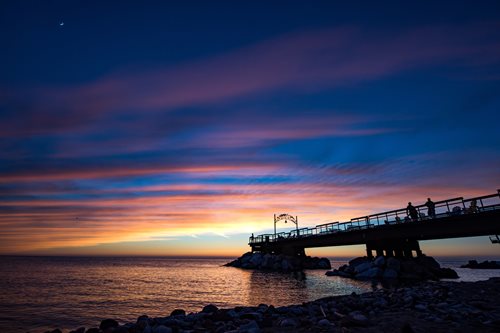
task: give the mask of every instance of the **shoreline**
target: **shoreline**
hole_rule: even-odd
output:
[[[170,316],[151,318],[141,315],[135,323],[124,323],[120,325],[112,319],[104,319],[100,325],[85,330],[81,328],[63,332],[84,333],[129,333],[234,332],[405,332],[447,332],[451,330],[458,332],[500,332],[500,278],[496,277],[485,281],[471,282],[454,282],[450,281],[422,282],[409,287],[403,287],[388,289],[379,289],[368,293],[326,297],[300,304],[277,307],[270,305],[246,306],[224,309],[219,309],[213,305],[206,305],[201,312],[185,314],[184,310],[174,310]],[[62,331],[48,330],[54,333]]]

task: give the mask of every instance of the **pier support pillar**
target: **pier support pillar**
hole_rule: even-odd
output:
[[[417,240],[409,239],[397,239],[393,240],[385,240],[381,241],[369,242],[366,245],[367,258],[373,258],[373,251],[375,251],[377,257],[380,256],[395,257],[400,258],[405,257],[409,258],[413,257],[413,252],[418,257],[423,254],[420,248],[419,244]]]

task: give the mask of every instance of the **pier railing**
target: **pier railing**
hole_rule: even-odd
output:
[[[405,208],[354,218],[349,221],[343,222],[336,221],[323,224],[310,228],[306,228],[273,234],[264,234],[258,235],[249,239],[249,244],[263,243],[268,242],[277,242],[289,239],[307,237],[311,237],[329,234],[350,232],[359,230],[403,223],[416,223],[427,220],[439,219],[445,217],[469,214],[473,214],[487,211],[500,209],[500,189],[497,193],[483,196],[465,199],[460,197],[434,202],[435,206],[435,213],[432,217],[428,215],[428,209],[425,204],[414,206],[418,213],[418,219],[412,219],[407,213],[407,209]]]

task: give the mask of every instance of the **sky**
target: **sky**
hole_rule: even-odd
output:
[[[412,2],[312,1],[167,1],[18,1],[0,3],[0,254],[63,255],[111,255],[236,256],[248,250],[248,235],[272,231],[274,214],[288,213],[298,217],[300,228],[403,207],[410,201],[422,205],[428,196],[435,200],[491,194],[500,187],[500,4],[496,1],[416,1]],[[423,251],[435,255],[498,255],[500,249],[485,237],[423,242]],[[363,255],[363,246],[316,249],[307,253],[334,256]],[[290,230],[290,225],[277,225],[279,231]]]

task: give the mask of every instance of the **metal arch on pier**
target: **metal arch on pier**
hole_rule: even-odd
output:
[[[435,202],[435,215],[431,217],[426,215],[427,209],[426,204],[415,206],[420,216],[413,220],[407,216],[406,208],[354,218],[346,222],[334,222],[318,225],[312,228],[298,228],[289,232],[283,232],[272,234],[264,234],[249,238],[249,244],[253,251],[288,254],[293,255],[304,255],[304,248],[362,244],[366,244],[368,256],[372,257],[372,251],[376,251],[377,255],[382,255],[411,256],[413,252],[421,254],[418,241],[423,240],[495,235],[500,234],[500,189],[497,193],[483,196],[465,199],[460,197]]]
[[[293,217],[293,216],[286,213],[282,213],[284,214],[276,215],[275,213],[274,218],[274,235],[276,235],[276,226],[277,222],[284,220],[285,222],[290,221],[296,225],[296,230],[298,234],[299,227],[298,229],[298,217]]]

